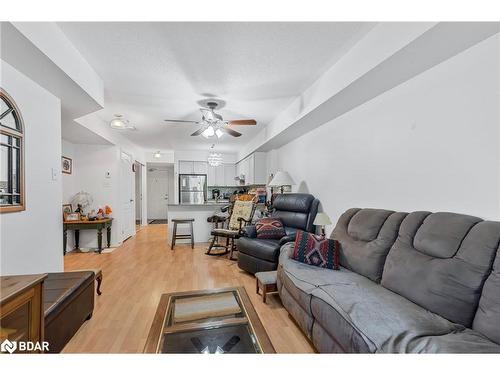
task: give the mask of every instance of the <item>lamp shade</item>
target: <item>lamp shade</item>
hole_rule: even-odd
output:
[[[331,220],[327,214],[323,212],[322,213],[318,213],[315,218],[313,224],[321,226],[330,225],[332,224]]]
[[[277,171],[273,178],[269,183],[270,188],[271,187],[278,187],[291,185],[295,185],[294,181],[288,173],[284,171]]]

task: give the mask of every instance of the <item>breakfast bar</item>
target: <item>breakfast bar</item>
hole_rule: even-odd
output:
[[[194,242],[199,243],[204,243],[209,241],[212,224],[207,221],[207,219],[216,213],[221,215],[221,208],[230,204],[227,202],[206,202],[208,203],[196,204],[168,204],[168,238],[172,238],[173,227],[172,222],[173,219],[183,219],[190,218],[194,219],[193,225],[194,237]],[[178,232],[189,229],[185,228],[179,227]],[[188,243],[190,240],[186,240]]]

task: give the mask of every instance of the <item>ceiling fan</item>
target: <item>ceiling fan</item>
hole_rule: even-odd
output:
[[[208,108],[200,108],[202,118],[200,121],[178,120],[174,120],[166,119],[165,122],[184,123],[193,123],[201,125],[200,129],[191,134],[191,136],[196,136],[201,135],[206,138],[210,138],[214,136],[218,138],[222,137],[224,133],[226,133],[234,137],[238,137],[243,134],[234,130],[229,126],[250,125],[256,125],[257,123],[254,119],[242,120],[235,120],[227,121],[223,119],[221,115],[214,112],[219,104],[215,101],[208,101],[206,104]]]

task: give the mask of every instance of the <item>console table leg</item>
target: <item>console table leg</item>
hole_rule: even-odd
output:
[[[108,225],[106,233],[107,239],[107,247],[110,248],[111,238],[111,227],[109,226]]]
[[[63,231],[63,255],[66,255],[67,243],[67,231],[65,228]]]
[[[81,249],[79,247],[79,230],[74,230],[75,244],[75,249],[77,250]]]
[[[102,230],[100,227],[98,230],[98,250],[100,254],[102,251]]]

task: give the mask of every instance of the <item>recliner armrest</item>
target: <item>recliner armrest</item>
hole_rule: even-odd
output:
[[[295,240],[295,235],[286,235],[280,239],[279,245],[281,246],[285,244],[290,242],[294,242]]]
[[[257,233],[255,225],[246,225],[242,230],[245,237],[251,238],[255,238],[257,237]]]

